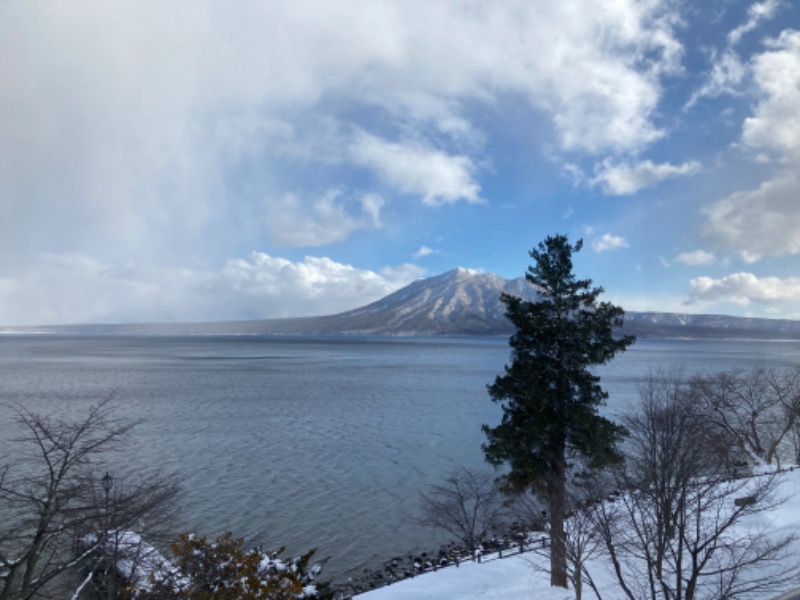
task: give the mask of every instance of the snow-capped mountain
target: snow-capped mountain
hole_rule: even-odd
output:
[[[504,308],[499,298],[502,292],[529,296],[533,295],[533,287],[522,279],[507,281],[497,275],[459,268],[437,276],[417,281],[367,306],[331,317],[344,332],[389,333],[419,335],[493,335],[512,331],[510,324],[504,315]]]

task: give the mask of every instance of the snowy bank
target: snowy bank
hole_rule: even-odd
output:
[[[360,600],[472,600],[478,598],[485,600],[575,600],[574,591],[549,587],[548,557],[530,552],[498,559],[497,555],[486,555],[482,563],[470,562],[417,576],[356,596]],[[757,530],[765,529],[772,534],[800,533],[800,468],[780,473],[777,494],[786,501],[775,509],[761,513],[743,521],[739,527]],[[608,561],[600,557],[589,561],[589,570],[604,598],[623,598],[624,594],[618,585]],[[800,560],[800,540],[795,540],[787,553],[785,567],[790,568]],[[595,598],[594,593],[584,583],[584,598]],[[762,593],[744,598],[767,600]],[[800,579],[796,585],[800,587]]]

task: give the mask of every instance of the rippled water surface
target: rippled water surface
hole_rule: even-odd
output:
[[[293,553],[316,546],[321,557],[329,556],[328,575],[355,575],[394,554],[433,546],[438,540],[412,523],[418,491],[458,466],[483,467],[481,423],[497,424],[501,411],[489,401],[485,388],[502,369],[509,355],[506,339],[191,337],[176,338],[138,337],[75,338],[1,336],[0,345],[0,446],[9,457],[14,432],[9,402],[50,413],[71,415],[113,392],[123,416],[146,419],[136,430],[124,460],[110,467],[123,479],[127,464],[156,465],[182,473],[186,483],[182,528],[212,534],[230,529],[240,536],[251,535],[268,547],[284,545]],[[641,341],[600,372],[611,396],[606,410],[614,414],[637,400],[636,386],[651,369],[684,365],[689,372],[761,365],[783,366],[800,362],[800,343],[790,342]]]

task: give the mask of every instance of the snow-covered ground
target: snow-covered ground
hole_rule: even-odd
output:
[[[533,552],[499,559],[494,555],[487,556],[481,564],[471,562],[414,577],[358,596],[359,600],[575,600],[574,591],[549,587],[549,576],[545,569],[548,559]],[[743,526],[765,527],[777,534],[795,531],[800,536],[800,468],[780,474],[778,494],[786,500],[780,507],[771,511],[754,515],[754,519],[744,520]],[[613,576],[609,564],[601,558],[590,562],[589,570],[600,590],[604,600],[615,600],[624,597]],[[788,554],[787,565],[800,561],[800,540],[796,540],[792,549]],[[593,599],[596,595],[584,585],[584,598]],[[755,596],[760,599],[768,600],[773,596]],[[800,589],[800,579],[795,585]]]
[[[545,600],[574,600],[574,593],[567,590],[558,590],[549,586],[549,576],[540,568],[546,560],[531,553],[495,560],[491,557],[481,564],[471,562],[429,573],[409,579],[357,596],[358,600],[450,600],[469,599],[492,600],[530,599]]]

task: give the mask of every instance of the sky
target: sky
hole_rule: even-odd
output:
[[[218,0],[76,0],[68,2],[1,0],[0,22],[0,325],[234,320],[329,314],[365,305],[415,280],[462,267],[519,278],[530,262],[528,252],[550,234],[585,240],[574,270],[605,288],[604,298],[631,310],[800,318],[800,2],[719,0],[532,0],[226,1]]]

